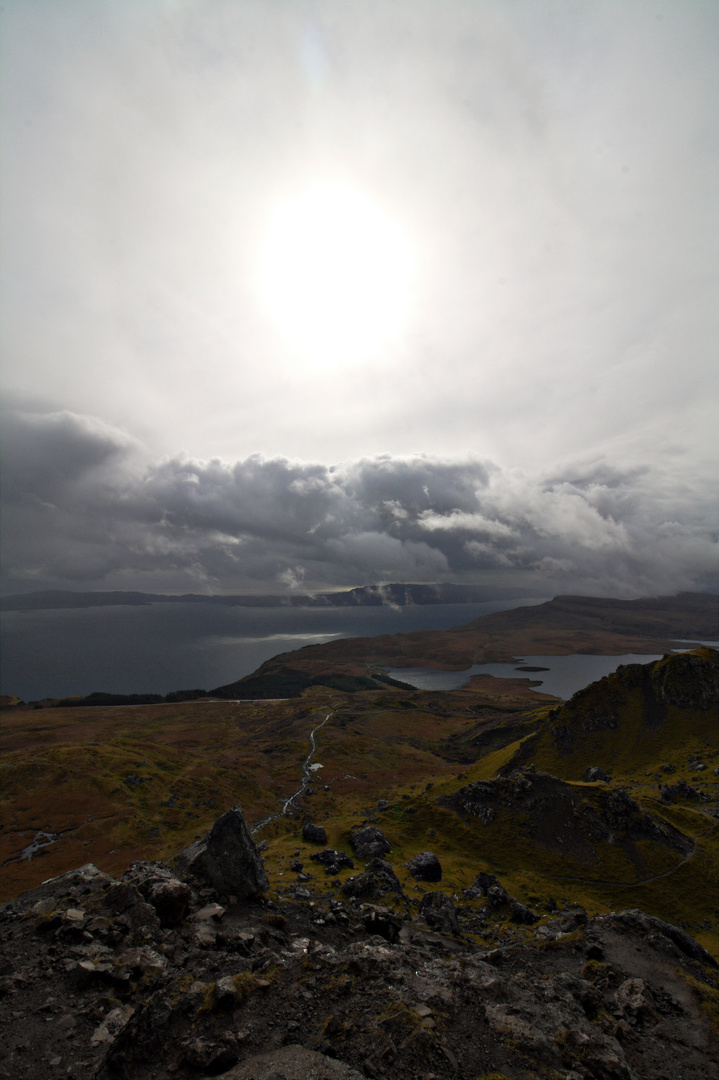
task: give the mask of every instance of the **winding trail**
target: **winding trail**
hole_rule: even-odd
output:
[[[296,791],[284,802],[282,809],[262,819],[251,828],[250,832],[253,836],[266,825],[289,813],[297,798],[302,795],[311,779],[313,774],[311,767],[312,758],[316,750],[315,734],[322,729],[334,714],[335,710],[331,710],[319,724],[312,729],[309,735],[310,750],[302,765],[302,780]]]

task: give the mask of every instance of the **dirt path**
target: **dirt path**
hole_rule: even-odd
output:
[[[253,836],[266,825],[282,816],[286,815],[294,805],[296,799],[302,795],[313,776],[313,771],[311,767],[312,759],[316,751],[316,743],[315,736],[318,731],[322,729],[334,714],[332,709],[321,722],[312,729],[309,735],[310,750],[302,765],[302,780],[296,791],[284,802],[282,809],[266,817],[252,827],[250,831]]]

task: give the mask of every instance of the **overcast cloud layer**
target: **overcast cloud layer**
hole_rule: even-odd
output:
[[[632,595],[719,586],[717,290],[717,130],[719,9],[714,2],[515,2],[148,0],[137,2],[7,0],[2,16],[3,226],[3,588],[14,592],[46,587],[228,592],[314,589],[393,581],[465,580],[562,591]],[[402,330],[360,356],[339,344],[333,363],[316,362],[280,332],[258,297],[261,256],[273,208],[309,187],[337,182],[354,186],[407,238],[413,269]]]

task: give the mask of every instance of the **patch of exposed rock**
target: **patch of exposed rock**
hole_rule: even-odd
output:
[[[438,801],[463,816],[474,818],[487,825],[504,813],[512,813],[522,832],[534,842],[563,853],[587,865],[596,864],[597,845],[604,844],[621,847],[632,862],[636,859],[636,841],[648,841],[680,858],[685,857],[691,849],[691,841],[669,823],[647,812],[623,789],[577,787],[549,774],[529,767],[512,771],[493,780],[473,782],[448,796],[442,796]]]
[[[468,1080],[495,1071],[519,1080],[556,1074],[581,1080],[665,1080],[666,1076],[714,1080],[715,1044],[699,999],[717,979],[717,962],[682,930],[635,909],[590,919],[582,912],[566,912],[532,929],[503,922],[498,947],[481,947],[466,935],[471,915],[440,891],[426,892],[417,907],[402,897],[398,908],[364,903],[358,895],[336,900],[331,887],[308,902],[286,899],[272,904],[260,895],[241,901],[208,885],[192,870],[185,881],[157,863],[136,863],[117,881],[88,864],[0,907],[0,1080],[46,1080],[55,1076],[86,1080],[178,1080],[223,1075],[233,1080],[351,1080],[435,1075],[436,1080]],[[488,903],[494,912],[508,912],[513,900],[496,877],[480,874],[464,900]],[[384,860],[371,860],[365,874],[395,873]],[[220,864],[223,891],[232,871]]]

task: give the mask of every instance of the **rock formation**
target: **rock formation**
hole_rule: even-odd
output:
[[[173,861],[173,868],[180,877],[190,877],[215,889],[220,896],[232,895],[240,899],[250,899],[263,893],[268,887],[268,882],[260,856],[245,824],[239,807],[235,807],[219,817],[205,837],[186,848]]]

